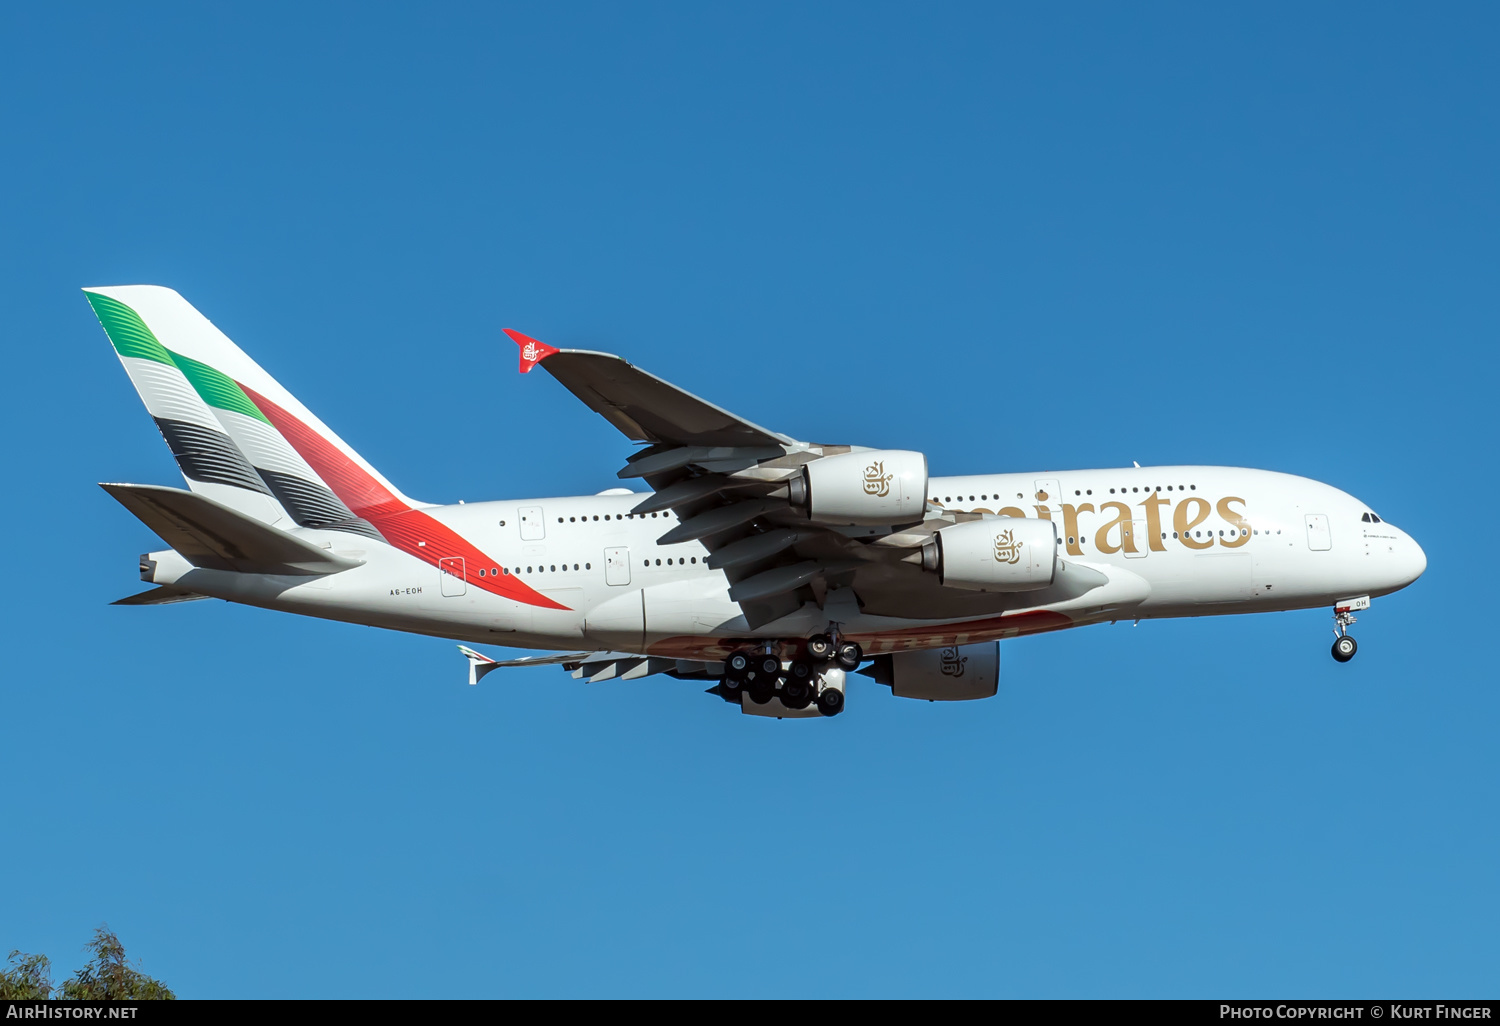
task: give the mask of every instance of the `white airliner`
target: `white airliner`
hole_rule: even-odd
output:
[[[803,442],[746,421],[609,354],[553,348],[513,331],[523,374],[539,365],[639,447],[618,475],[653,490],[608,489],[595,495],[434,505],[409,499],[174,291],[153,285],[84,290],[127,372],[177,460],[189,490],[131,483],[102,486],[168,545],[140,558],[141,579],[157,586],[120,604],[151,605],[209,598],[458,640],[565,653],[499,662],[464,646],[471,685],[498,667],[556,663],[591,681],[658,674],[715,683],[707,690],[755,715],[832,716],[843,710],[846,673],[858,669],[903,697],[934,700],[984,699],[997,691],[1000,639],[1109,621],[1332,607],[1335,660],[1348,661],[1357,647],[1345,629],[1372,600],[1415,582],[1427,565],[1419,544],[1352,496],[1315,480],[1254,469],[1184,466],[930,477],[924,453]]]

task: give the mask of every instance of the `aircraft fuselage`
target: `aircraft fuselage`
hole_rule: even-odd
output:
[[[662,545],[657,540],[678,521],[671,512],[634,514],[642,493],[492,501],[425,507],[420,512],[448,531],[432,530],[429,544],[454,548],[437,566],[378,541],[341,532],[295,528],[292,533],[365,564],[328,577],[271,576],[201,569],[168,551],[153,554],[143,579],[249,605],[479,643],[548,650],[584,647],[692,659],[721,659],[746,639],[803,638],[835,622],[869,654],[978,642],[1111,620],[1231,614],[1327,606],[1359,596],[1378,597],[1411,584],[1426,568],[1425,554],[1408,534],[1376,518],[1370,506],[1330,485],[1282,473],[1236,468],[1187,466],[931,477],[927,498],[945,510],[1053,520],[1064,564],[1107,571],[1110,583],[1074,597],[1049,590],[1004,596],[957,593],[934,582],[925,617],[881,615],[878,599],[858,605],[835,590],[772,622],[751,629],[729,596],[725,574],[706,565],[709,549],[699,542]],[[514,576],[548,604],[515,601],[489,586]]]

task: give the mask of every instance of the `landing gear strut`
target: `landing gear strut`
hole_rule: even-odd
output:
[[[1357,652],[1357,643],[1347,632],[1347,628],[1357,621],[1352,612],[1369,608],[1370,602],[1368,596],[1355,599],[1342,601],[1335,605],[1334,615],[1335,623],[1335,641],[1332,647],[1332,657],[1340,663],[1349,662]]]

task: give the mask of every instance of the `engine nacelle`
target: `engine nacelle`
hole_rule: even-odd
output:
[[[877,657],[870,668],[861,672],[890,687],[897,697],[938,701],[955,701],[988,698],[997,694],[999,669],[999,642],[990,642],[926,650],[901,652]]]
[[[1042,519],[992,517],[942,528],[922,551],[923,568],[938,573],[943,586],[986,592],[1020,592],[1043,589],[1053,584],[1057,560],[1057,530],[1054,522]]]
[[[927,462],[924,453],[902,450],[866,450],[822,458],[805,465],[801,489],[793,489],[793,502],[806,508],[810,519],[819,523],[842,525],[890,525],[920,521],[925,513],[928,479]]]

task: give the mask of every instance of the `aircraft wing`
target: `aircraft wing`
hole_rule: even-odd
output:
[[[794,442],[791,438],[760,427],[675,386],[611,354],[581,350],[558,350],[507,328],[506,332],[521,348],[521,369],[524,374],[538,363],[582,401],[634,441],[686,446],[773,447]]]
[[[855,451],[855,446],[811,444],[754,424],[607,353],[554,348],[511,329],[504,330],[519,347],[522,374],[539,365],[633,441],[651,443],[630,456],[618,477],[643,479],[653,490],[631,510],[638,517],[670,510],[678,519],[658,540],[663,546],[697,540],[709,550],[708,566],[723,571],[731,584],[730,594],[754,629],[790,613],[810,599],[822,606],[830,589],[850,588],[866,611],[895,616],[945,618],[996,612],[1004,600],[991,594],[946,589],[905,559],[938,529],[978,514],[954,514],[931,505],[914,522],[892,529],[844,528],[813,523],[795,507],[804,467],[814,461]]]
[[[501,668],[560,665],[576,679],[587,678],[591,683],[615,678],[626,680],[664,673],[683,679],[710,679],[717,676],[710,673],[710,664],[701,661],[670,659],[618,652],[585,652],[542,655],[506,660],[495,660],[461,644],[457,646],[469,663],[469,684],[475,685],[488,673]],[[711,668],[717,669],[720,664],[714,663]]]

